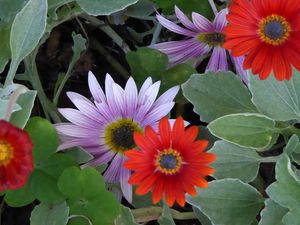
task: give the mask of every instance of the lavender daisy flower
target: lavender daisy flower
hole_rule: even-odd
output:
[[[104,174],[105,180],[110,183],[115,183],[120,182],[121,189],[124,196],[130,203],[132,200],[132,186],[127,182],[131,172],[122,166],[125,160],[124,151],[135,147],[133,136],[133,131],[142,131],[148,125],[156,127],[159,120],[164,116],[169,113],[175,103],[173,101],[179,89],[179,85],[170,89],[163,94],[155,101],[160,87],[160,81],[153,83],[150,76],[143,84],[139,92],[139,94],[133,78],[129,78],[124,89],[114,82],[111,76],[107,73],[105,81],[105,93],[104,93],[92,72],[89,72],[88,79],[89,88],[93,97],[93,101],[73,92],[66,93],[70,99],[78,109],[65,108],[59,109],[60,113],[72,123],[60,123],[55,125],[61,141],[60,150],[76,146],[81,146],[95,157],[88,165],[95,166],[111,162]]]
[[[228,71],[228,65],[226,51],[222,46],[225,41],[225,36],[222,30],[227,25],[226,15],[228,11],[227,9],[221,10],[216,16],[213,22],[211,22],[206,18],[199,14],[194,12],[192,14],[192,23],[189,19],[179,8],[175,6],[175,14],[181,23],[185,28],[178,25],[170,21],[158,14],[157,18],[161,25],[171,31],[188,37],[188,39],[179,41],[173,41],[155,44],[148,47],[157,49],[168,55],[170,65],[178,64],[186,61],[189,59],[197,58],[201,56],[204,56],[212,50],[211,57],[207,66],[206,71],[213,71],[215,72],[220,70],[224,71]],[[247,73],[242,66],[244,60],[244,56],[238,57],[233,57],[229,51],[229,53],[231,60],[235,66],[237,72],[241,77],[245,83],[248,83],[248,77]]]

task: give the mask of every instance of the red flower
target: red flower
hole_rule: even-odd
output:
[[[28,134],[24,131],[3,120],[0,120],[0,192],[9,189],[16,189],[20,188],[25,185],[29,175],[33,168],[32,150],[33,146]]]
[[[185,194],[186,192],[193,196],[197,194],[195,186],[206,188],[209,184],[203,177],[213,173],[215,170],[207,165],[214,161],[217,157],[213,154],[204,152],[204,150],[207,146],[208,140],[201,140],[195,141],[198,134],[198,127],[192,126],[185,131],[183,118],[177,118],[172,130],[167,118],[163,118],[159,123],[159,135],[149,126],[146,127],[144,136],[138,132],[134,132],[134,141],[141,150],[129,150],[124,153],[129,159],[125,162],[124,166],[129,169],[134,171],[129,180],[129,184],[138,184],[136,191],[137,195],[142,195],[152,190],[152,199],[154,204],[158,203],[164,194],[168,205],[172,206],[175,201],[181,206],[185,206]]]
[[[300,29],[300,0],[234,0],[229,9],[229,15],[226,16],[230,24],[223,29],[227,39],[223,48],[231,49],[233,56],[247,55],[244,64],[244,69],[252,68],[253,74],[259,74],[260,79],[266,79],[273,70],[276,80],[290,79],[292,75],[292,65],[300,71]]]

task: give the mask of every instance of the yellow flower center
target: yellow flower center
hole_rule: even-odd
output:
[[[11,160],[12,159],[14,154],[13,147],[5,140],[0,140],[0,166],[4,165],[4,166],[8,165]]]
[[[209,32],[205,33],[201,33],[198,35],[198,39],[199,41],[204,43],[211,47],[218,47],[223,45],[225,41],[225,34],[218,32]]]
[[[279,15],[273,14],[271,15],[266,17],[261,20],[259,24],[259,28],[258,33],[262,41],[263,41],[268,44],[272,45],[277,46],[283,43],[288,39],[291,29],[291,27],[288,21],[283,17]]]
[[[136,146],[133,137],[134,132],[137,131],[142,132],[142,130],[136,122],[132,121],[132,119],[124,118],[126,119],[120,119],[114,122],[113,122],[106,127],[104,133],[104,141],[107,146],[111,149],[116,152],[122,153],[127,150],[130,149],[134,148]]]
[[[166,149],[160,152],[156,155],[155,164],[157,170],[167,175],[172,175],[176,173],[181,169],[182,163],[182,158],[179,152],[175,150],[170,148],[171,149]]]

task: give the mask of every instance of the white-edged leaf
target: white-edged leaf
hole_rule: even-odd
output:
[[[222,139],[240,146],[245,147],[256,149],[263,149],[267,147],[272,141],[274,136],[278,134],[278,131],[275,127],[275,121],[268,117],[261,114],[253,113],[240,113],[236,114],[232,114],[221,117],[211,122],[208,126],[208,128],[212,134]]]
[[[250,75],[250,82],[249,87],[253,97],[252,100],[257,107],[261,113],[265,114],[272,118],[276,120],[282,121],[286,121],[294,119],[300,120],[300,92],[299,88],[300,84],[300,74],[297,70],[293,70],[293,75],[290,80],[278,81],[272,75],[265,80],[260,80],[258,76]]]
[[[198,189],[198,195],[194,197],[187,195],[187,202],[194,206],[198,208],[211,220],[213,224],[232,225],[250,225],[254,221],[256,217],[263,205],[264,200],[260,193],[254,188],[248,184],[244,183],[237,179],[223,179],[209,182],[209,187],[205,189]]]
[[[256,152],[255,150],[248,148],[241,147],[224,141],[217,141],[214,145],[209,151],[217,156],[217,160],[210,165],[216,170],[212,176],[218,179],[229,178],[236,178],[248,183],[254,180],[257,175],[260,163],[260,159],[263,159]]]

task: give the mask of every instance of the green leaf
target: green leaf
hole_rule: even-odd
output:
[[[293,225],[300,224],[300,216],[299,218],[300,210],[300,183],[292,169],[290,160],[285,153],[276,163],[276,182],[272,183],[266,190],[267,193],[272,200],[284,207],[289,209],[289,211],[283,218],[282,222],[286,225]]]
[[[8,23],[13,20],[15,16],[23,7],[27,1],[28,0],[1,0],[0,3],[1,4],[0,11],[0,21],[4,21],[4,22]]]
[[[278,133],[275,127],[275,121],[271,119],[266,116],[260,114],[250,113],[241,113],[237,114],[232,114],[221,117],[211,122],[208,126],[208,128],[212,134],[218,137],[227,141],[238,145],[242,147],[246,147],[256,149],[263,149],[267,147],[271,143],[273,136]]]
[[[253,221],[259,212],[263,205],[264,199],[256,189],[251,186],[236,179],[224,179],[210,182],[208,189],[198,189],[199,194],[195,197],[187,196],[187,202],[188,202],[199,209],[211,220],[213,224],[232,225],[250,225]]]
[[[61,202],[65,200],[65,196],[59,191],[57,184],[58,179],[64,170],[69,167],[77,165],[76,164],[73,158],[64,154],[60,153],[56,153],[43,162],[39,163],[36,167],[32,175],[30,180],[31,190],[39,201],[47,203],[57,203]]]
[[[207,148],[208,149],[212,148],[213,147],[215,142],[219,140],[220,139],[211,134],[207,127],[205,126],[199,126],[199,132],[197,140],[198,139],[204,139],[209,141]]]
[[[57,16],[56,12],[58,8],[64,5],[73,1],[74,0],[48,0],[48,15],[54,19],[55,20],[59,19],[57,17]]]
[[[192,206],[194,207],[192,207],[194,212],[198,219],[201,223],[201,225],[213,225],[207,216],[196,207]]]
[[[131,5],[135,4],[138,0],[111,0],[108,4],[107,0],[77,0],[78,3],[83,10],[89,14],[92,15],[96,16],[101,15],[109,15],[116,12],[120,11]]]
[[[1,100],[0,98],[0,119],[3,119],[5,117],[7,106],[9,102],[9,100]],[[14,106],[12,111],[15,112],[21,110],[21,108],[18,104],[14,104],[16,105]]]
[[[265,202],[265,207],[261,212],[261,219],[259,223],[259,225],[285,225],[282,221],[283,216],[288,212],[288,209],[285,208],[281,206],[272,200],[271,199],[267,199]]]
[[[67,203],[70,207],[70,213],[76,215],[83,215],[87,217],[94,225],[111,225],[120,212],[120,208],[119,204],[111,192],[106,191],[104,182],[102,177],[96,169],[92,168],[85,168],[82,170],[76,167],[72,167],[65,170],[59,179],[58,184],[60,191],[68,197]],[[75,218],[70,221],[70,225],[82,225],[84,220],[80,218]]]
[[[164,200],[163,205],[163,209],[162,214],[158,219],[158,223],[161,225],[176,225],[172,217],[171,211],[167,204],[166,204]]]
[[[30,225],[42,225],[40,224],[47,225],[66,225],[68,221],[69,209],[65,201],[63,203],[55,205],[51,205],[42,203],[36,206],[33,210],[31,214],[30,221]]]
[[[256,178],[259,168],[261,158],[253,149],[240,147],[236,145],[223,141],[217,141],[213,147],[209,151],[217,156],[217,160],[210,165],[216,170],[213,175],[216,179],[229,178],[237,178],[247,183],[252,181]]]
[[[0,47],[1,51],[0,58],[0,73],[2,73],[4,71],[5,67],[9,60],[11,55],[9,42],[10,40],[10,27],[2,28],[0,26],[0,38],[1,36]],[[2,9],[2,5],[1,4],[0,10]]]
[[[12,55],[11,67],[8,76],[14,76],[16,71],[19,64],[37,45],[44,32],[46,27],[47,11],[47,0],[29,0],[22,10],[17,14],[13,22],[11,30],[10,46]]]
[[[135,186],[133,186],[133,192],[132,199],[133,197],[132,204],[135,208],[145,208],[153,205],[152,203],[152,199],[151,194],[149,191],[147,194],[143,195],[137,195],[135,192],[137,187]]]
[[[161,87],[160,92],[162,93],[172,87],[178,85],[180,85],[187,81],[188,78],[193,74],[197,72],[191,65],[187,64],[179,64],[161,73]],[[181,94],[177,97],[178,101],[183,101],[186,99],[181,95],[183,94]]]
[[[183,92],[185,97],[194,105],[194,111],[200,115],[202,121],[206,122],[210,122],[213,120],[225,115],[237,113],[256,112],[256,108],[251,101],[251,96],[248,90],[239,77],[231,72],[219,72],[217,73],[209,72],[205,74],[196,74],[191,77],[187,82],[182,85]]]
[[[114,225],[137,225],[139,224],[135,223],[134,218],[130,209],[126,207],[122,206],[121,208],[121,212],[119,216],[115,219]]]
[[[148,0],[139,0],[137,3],[126,8],[125,14],[130,17],[134,17],[139,18],[143,17],[148,16],[154,12],[155,11],[155,7],[154,7],[153,3],[152,3]]]
[[[260,80],[258,76],[250,75],[250,83],[249,87],[253,97],[253,102],[262,113],[267,115],[275,120],[284,121],[295,119],[300,120],[300,92],[298,88],[300,84],[300,75],[298,71],[294,70],[291,80],[279,82],[272,76],[265,80]]]
[[[30,189],[28,181],[25,186],[19,189],[15,190],[10,190],[5,192],[5,196],[4,199],[7,204],[12,207],[21,207],[29,204],[34,201],[35,197],[31,192]]]
[[[73,51],[73,55],[70,63],[68,69],[67,73],[61,80],[59,76],[55,85],[55,94],[53,99],[53,103],[56,105],[57,105],[59,97],[60,94],[71,73],[71,72],[74,67],[76,63],[79,59],[81,54],[85,49],[86,51],[86,39],[83,38],[81,34],[78,34],[72,33],[73,42],[74,42],[72,49]]]
[[[129,65],[130,65],[131,73],[135,80],[138,84],[142,84],[146,78],[146,77],[151,76],[153,80],[158,80],[160,79],[160,75],[166,68],[168,63],[168,59],[167,55],[164,54],[157,50],[144,47],[141,48],[140,48],[135,52],[131,51],[126,54],[126,58]]]
[[[25,128],[25,129],[29,134],[32,140],[34,147],[33,152],[34,160],[35,164],[41,161],[43,161],[49,158],[52,154],[56,152],[58,144],[58,139],[56,131],[52,124],[47,120],[39,117],[32,117],[28,122]]]
[[[32,173],[30,183],[30,188],[32,192],[39,201],[47,203],[59,203],[65,200],[65,196],[58,190],[57,183],[57,179],[56,179],[45,173],[39,170],[36,170]]]
[[[32,109],[34,105],[34,102],[36,97],[37,91],[27,91],[27,92],[19,96],[17,100],[17,104],[21,106],[22,108],[21,110],[13,113],[10,119],[10,122],[16,126],[22,129],[24,128],[31,114]]]
[[[300,145],[298,136],[295,134],[291,136],[286,146],[285,146],[283,151],[288,155],[292,155],[292,153],[297,152],[299,152],[300,148]]]
[[[89,153],[82,148],[80,147],[74,147],[66,150],[64,150],[64,153],[73,157],[77,162],[79,164],[87,163],[88,162],[94,158],[94,156]]]

